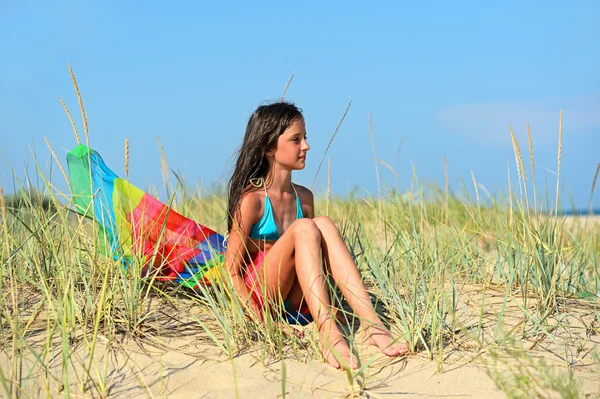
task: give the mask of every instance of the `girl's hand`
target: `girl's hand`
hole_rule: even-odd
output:
[[[288,337],[290,337],[294,335],[298,338],[304,338],[304,332],[296,328],[292,327],[288,324],[286,323],[274,322],[274,327],[281,331]]]

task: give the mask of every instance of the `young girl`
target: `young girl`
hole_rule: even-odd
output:
[[[332,275],[338,287],[358,317],[371,345],[376,345],[388,356],[402,355],[408,351],[408,345],[396,343],[376,313],[358,270],[338,230],[329,218],[323,216],[315,217],[313,195],[307,188],[291,183],[292,171],[304,169],[309,145],[306,140],[305,122],[300,109],[290,103],[280,102],[261,106],[250,117],[241,149],[229,184],[228,207],[228,226],[229,236],[225,259],[226,270],[231,274],[234,288],[242,303],[262,321],[265,302],[276,303],[285,301],[288,309],[297,310],[305,302],[319,331],[324,359],[334,367],[341,368],[344,364],[357,369],[357,362],[352,358],[350,349],[336,324],[326,281],[328,274]]]

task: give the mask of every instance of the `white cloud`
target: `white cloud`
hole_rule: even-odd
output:
[[[512,125],[514,130],[518,137],[523,137],[526,133],[526,122],[529,120],[533,141],[543,142],[557,139],[558,133],[560,109],[563,109],[563,134],[589,134],[592,130],[600,128],[600,96],[587,96],[552,102],[548,101],[515,103],[490,103],[451,105],[441,109],[438,116],[442,128],[450,132],[464,135],[488,143],[510,143],[509,125]]]

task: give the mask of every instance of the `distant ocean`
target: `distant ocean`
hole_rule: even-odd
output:
[[[588,209],[564,210],[559,210],[558,214],[565,215],[575,215],[584,216],[593,214],[594,215],[600,215],[600,208],[596,208],[592,209],[592,213],[590,213]]]

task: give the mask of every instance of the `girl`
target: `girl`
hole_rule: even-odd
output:
[[[314,217],[313,194],[307,188],[291,183],[292,170],[302,170],[305,166],[307,153],[310,147],[306,140],[305,122],[300,109],[290,103],[280,102],[261,106],[250,117],[241,149],[228,188],[228,226],[229,236],[225,259],[226,270],[231,274],[234,288],[242,303],[262,321],[265,302],[277,303],[278,298],[285,299],[287,309],[297,310],[305,302],[317,326],[321,342],[321,350],[325,360],[334,367],[341,368],[344,363],[355,369],[357,365],[345,340],[336,324],[326,282],[327,275],[331,274],[349,304],[358,316],[369,343],[377,346],[388,356],[402,355],[408,351],[408,345],[396,343],[374,310],[360,274],[338,230],[329,218],[322,216]]]

